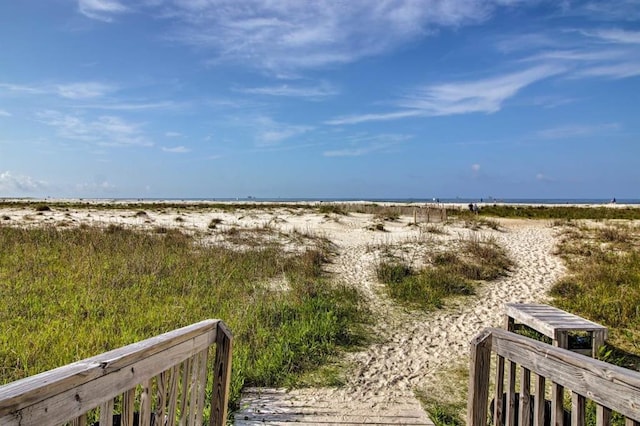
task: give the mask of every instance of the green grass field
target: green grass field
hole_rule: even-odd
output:
[[[240,251],[218,246],[202,246],[196,238],[171,230],[161,233],[139,232],[112,225],[105,229],[86,227],[60,230],[52,227],[25,229],[0,226],[0,339],[0,385],[208,318],[221,318],[229,325],[235,336],[231,398],[232,406],[237,401],[241,388],[246,385],[265,386],[292,385],[302,375],[325,363],[341,348],[348,348],[361,343],[364,335],[361,325],[368,317],[355,290],[330,283],[323,275],[322,268],[328,254],[320,243],[317,249],[287,255],[277,243]],[[269,283],[274,280],[285,283],[288,290],[274,289]]]

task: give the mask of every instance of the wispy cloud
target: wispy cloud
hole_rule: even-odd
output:
[[[430,116],[439,116],[474,113],[493,113],[499,111],[506,100],[514,96],[522,89],[534,83],[563,72],[565,68],[557,66],[538,66],[521,71],[480,80],[456,82],[433,85],[415,89],[394,103],[402,109],[386,113],[355,115],[336,118],[325,122],[332,125],[353,124],[374,121],[386,121],[411,117]]]
[[[192,151],[188,148],[184,146],[176,146],[174,147],[162,147],[161,150],[165,152],[172,153],[187,153]]]
[[[412,138],[412,135],[388,134],[375,135],[361,134],[346,138],[347,146],[343,148],[324,151],[322,156],[329,157],[354,157],[361,156],[380,151],[388,150]]]
[[[113,16],[117,14],[121,14],[130,10],[127,6],[116,0],[78,0],[78,11],[89,18],[106,22],[110,22],[113,20]]]
[[[167,131],[169,132],[165,132],[165,137],[170,138],[179,138],[183,136],[181,133],[173,131]]]
[[[265,147],[277,145],[289,139],[290,139],[304,134],[314,129],[310,126],[289,124],[285,123],[277,122],[269,117],[261,116],[254,120],[254,125],[256,129],[256,145],[260,147]]]
[[[300,70],[330,67],[355,61],[361,58],[388,52],[407,42],[428,36],[442,28],[456,28],[485,21],[493,16],[498,8],[521,6],[522,2],[503,0],[432,0],[426,8],[422,0],[391,0],[375,2],[364,0],[310,2],[294,0],[267,1],[257,0],[186,0],[140,1],[131,6],[123,1],[107,0],[79,0],[79,11],[92,18],[108,21],[114,16],[130,10],[144,11],[172,22],[172,32],[165,35],[168,39],[196,47],[211,54],[214,63],[221,61],[241,62],[250,66],[268,70],[279,76],[294,75]]]
[[[47,182],[35,179],[29,176],[21,175],[14,175],[9,171],[0,172],[0,189],[5,193],[11,193],[13,192],[17,194],[24,193],[31,193],[43,190],[49,187]]]
[[[79,108],[108,110],[117,111],[137,111],[160,110],[181,109],[186,107],[190,104],[171,101],[161,101],[157,102],[114,102],[94,104],[86,104],[78,105]]]
[[[640,31],[631,31],[614,28],[612,29],[595,31],[593,32],[587,32],[589,31],[582,32],[586,35],[596,37],[602,40],[615,43],[632,44],[640,44]]]
[[[41,122],[57,129],[58,135],[63,138],[94,143],[104,146],[152,146],[153,144],[143,133],[141,129],[142,125],[138,123],[131,123],[120,117],[114,116],[101,116],[92,119],[88,119],[83,116],[63,113],[57,111],[49,110],[38,113],[38,117]]]
[[[0,117],[8,117],[12,116],[12,114],[5,110],[1,109],[0,110]]]
[[[115,90],[116,88],[110,85],[98,82],[78,82],[80,83],[62,84],[56,86],[57,92],[61,97],[72,99],[88,99],[101,97]]]
[[[561,126],[542,130],[537,133],[537,136],[544,139],[564,139],[589,136],[605,132],[618,131],[621,127],[619,123],[605,123],[601,124],[587,124],[589,125],[581,124],[574,124]]]
[[[290,97],[303,98],[311,100],[321,100],[325,98],[337,95],[341,92],[331,85],[325,83],[317,86],[295,86],[286,84],[274,86],[254,87],[239,88],[234,90],[238,92],[247,94],[271,96],[282,97]]]
[[[100,98],[117,90],[116,86],[101,82],[89,81],[87,82],[76,82],[60,84],[34,84],[26,85],[7,83],[0,83],[0,89],[15,93],[33,95],[53,95],[68,99],[76,100]]]

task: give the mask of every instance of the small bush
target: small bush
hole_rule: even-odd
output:
[[[335,204],[324,204],[324,203],[318,209],[319,213],[324,214],[330,214],[345,215],[349,214],[339,205]]]
[[[38,212],[46,212],[51,211],[51,208],[47,205],[38,205],[35,207],[35,211]]]
[[[210,222],[208,226],[209,229],[216,229],[217,226],[223,222],[223,220],[219,218],[213,218]]]

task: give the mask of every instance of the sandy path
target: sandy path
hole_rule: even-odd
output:
[[[370,244],[355,236],[360,230],[347,224],[340,230],[325,229],[326,235],[336,244],[338,253],[330,269],[338,279],[362,289],[369,302],[377,322],[375,330],[381,340],[362,351],[348,356],[354,367],[348,376],[346,386],[338,389],[298,389],[282,395],[294,405],[312,406],[320,401],[334,401],[336,407],[343,407],[347,410],[393,411],[394,406],[416,405],[414,390],[423,389],[434,379],[440,369],[451,365],[467,356],[469,342],[483,327],[499,325],[502,315],[502,304],[509,302],[544,302],[545,293],[564,271],[560,259],[552,255],[555,242],[554,231],[546,223],[533,221],[503,221],[504,232],[485,230],[478,233],[493,236],[507,251],[516,264],[510,275],[480,288],[475,295],[449,304],[446,309],[428,313],[412,311],[397,306],[384,295],[375,275],[375,265],[380,255]],[[451,232],[445,240],[470,232],[462,228]],[[416,244],[417,257],[429,249]],[[387,242],[394,243],[393,233]],[[250,412],[251,407],[245,407],[244,413]]]

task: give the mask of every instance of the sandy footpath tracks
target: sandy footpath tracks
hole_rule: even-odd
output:
[[[348,376],[346,385],[341,388],[316,388],[287,391],[272,389],[251,389],[245,392],[241,405],[242,409],[236,414],[236,424],[285,424],[290,422],[324,424],[431,424],[414,395],[415,389],[425,389],[430,382],[436,379],[438,370],[463,360],[467,355],[469,340],[485,327],[500,325],[503,303],[543,301],[545,293],[564,271],[561,260],[551,254],[555,243],[554,230],[545,223],[538,221],[503,221],[504,232],[488,230],[478,231],[483,235],[491,235],[506,249],[516,265],[509,276],[481,287],[474,296],[450,303],[445,309],[429,313],[410,311],[396,305],[385,296],[375,276],[375,266],[379,255],[360,227],[344,224],[343,228],[323,229],[324,234],[335,243],[339,252],[330,268],[338,280],[360,287],[368,299],[376,320],[377,342],[359,352],[347,355],[353,367]],[[391,244],[401,242],[406,236],[391,229],[385,241]],[[450,234],[442,239],[451,239],[470,231],[462,229],[450,230]],[[426,247],[415,244],[416,256],[425,253]]]

